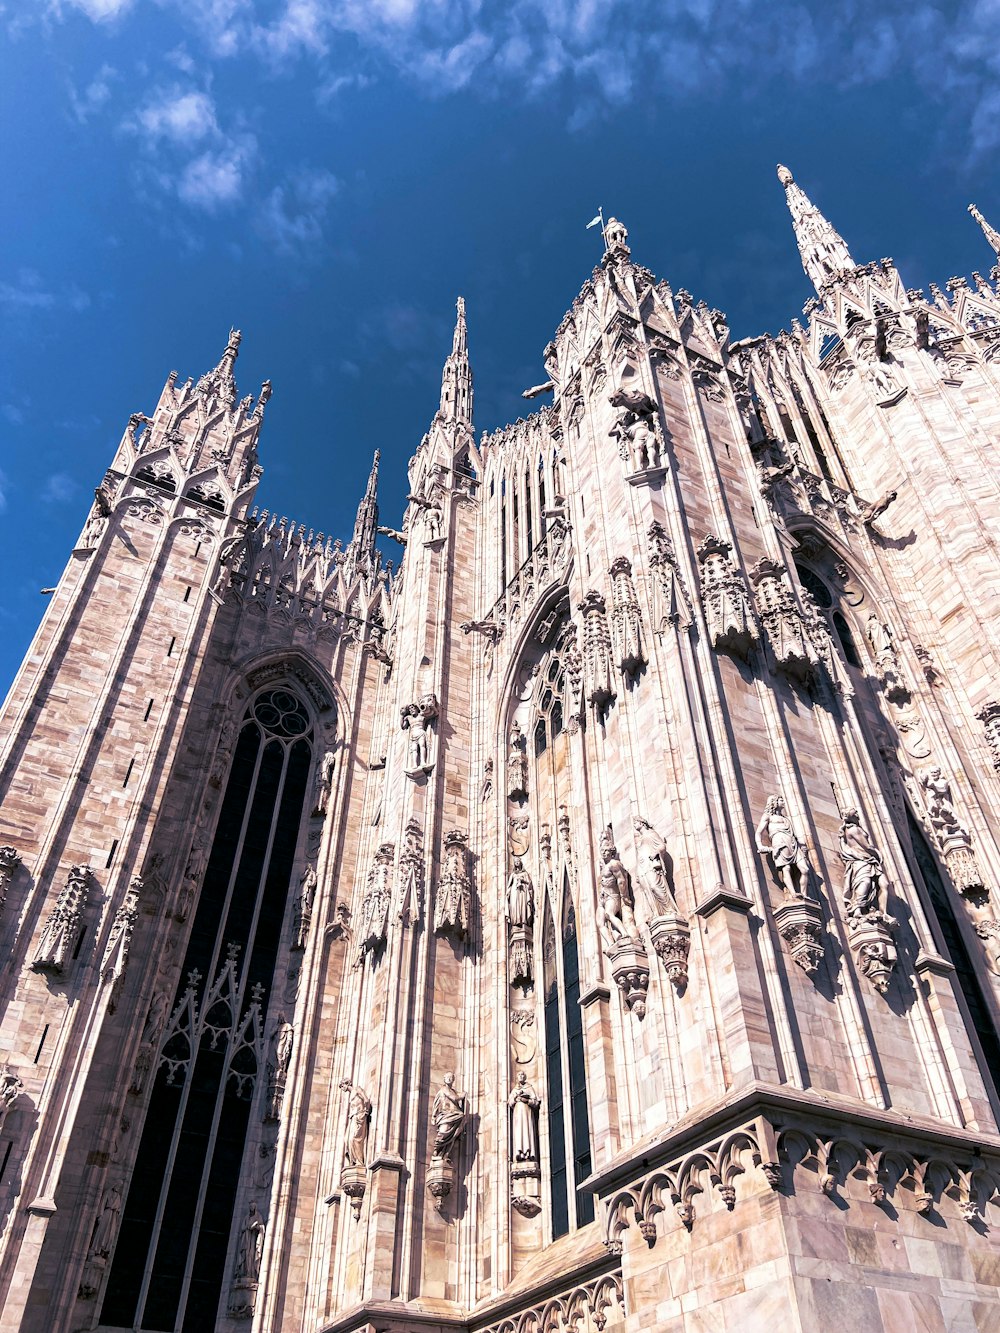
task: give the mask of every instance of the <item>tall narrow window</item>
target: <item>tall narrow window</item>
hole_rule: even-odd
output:
[[[277,689],[256,697],[245,715],[200,892],[179,987],[151,1072],[154,1081],[101,1314],[103,1326],[173,1333],[211,1333],[216,1328],[251,1107],[263,1056],[268,1004],[312,759],[312,725],[303,703],[289,691]]]
[[[564,913],[558,942],[547,902],[543,930],[543,972],[548,1115],[553,1239],[567,1233],[572,1226],[583,1226],[594,1219],[594,1196],[578,1187],[590,1173],[592,1165],[581,1008],[579,1002],[579,967],[575,918],[567,880],[563,885]]]
[[[985,1057],[988,1076],[998,1097],[1000,1097],[1000,1042],[973,963],[963,940],[950,897],[954,890],[945,884],[934,855],[917,821],[907,808],[907,822],[916,861],[927,889],[931,907],[939,925],[951,962],[955,965],[957,979],[969,1010],[972,1023]]]

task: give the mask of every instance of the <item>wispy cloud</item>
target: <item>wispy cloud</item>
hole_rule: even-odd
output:
[[[230,144],[221,149],[207,151],[188,163],[177,182],[177,193],[181,200],[193,207],[213,213],[222,207],[236,203],[242,197],[247,169],[253,156],[255,146],[250,140],[241,144]]]
[[[75,10],[81,12],[96,23],[109,23],[121,16],[132,7],[134,0],[54,0],[51,8],[55,13],[60,14],[68,10]]]
[[[74,86],[70,85],[70,104],[76,118],[82,125],[106,107],[112,96],[112,85],[119,75],[112,66],[105,64],[81,92]]]
[[[324,225],[333,199],[340,188],[337,179],[326,169],[301,169],[286,182],[275,187],[267,197],[258,217],[258,229],[280,254],[305,256],[322,241]]]
[[[77,483],[68,473],[60,471],[50,474],[47,478],[41,492],[41,498],[44,503],[51,504],[59,504],[66,503],[74,499],[78,493],[79,488]]]
[[[14,281],[0,281],[0,308],[13,316],[45,311],[66,310],[81,312],[90,306],[91,300],[87,293],[74,284],[63,287],[53,287],[44,283],[40,275],[34,270],[25,268],[20,270]]]

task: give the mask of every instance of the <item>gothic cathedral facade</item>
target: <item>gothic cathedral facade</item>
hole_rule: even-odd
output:
[[[240,335],[197,383],[170,376],[152,414],[131,417],[0,720],[0,1004],[0,1325],[13,1332],[308,1333],[690,1333],[710,1329],[996,1329],[1000,1316],[1000,302],[989,279],[907,291],[891,259],[860,264],[785,168],[778,169],[814,297],[788,333],[733,341],[723,316],[634,262],[622,224],[607,222],[604,255],[545,348],[539,410],[476,440],[464,303],[444,369],[440,408],[410,461],[401,528],[378,527],[377,460],[347,545],[254,509],[259,438],[270,388],[241,399],[233,379]],[[400,546],[395,567],[376,550],[377,532]],[[976,214],[1000,262],[1000,237]]]

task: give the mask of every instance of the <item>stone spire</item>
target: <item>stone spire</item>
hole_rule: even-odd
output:
[[[778,179],[784,187],[804,270],[818,292],[833,279],[856,267],[844,240],[795,182],[791,172],[780,163],[777,167]]]
[[[197,392],[207,397],[213,396],[217,397],[230,406],[236,401],[237,392],[234,374],[234,369],[242,336],[241,330],[231,329],[225,350],[220,360],[214,369],[202,376],[197,385]]]
[[[471,425],[473,404],[473,379],[468,356],[467,331],[464,298],[459,297],[457,303],[457,316],[453,339],[452,352],[446,360],[443,371],[440,407],[440,416],[446,420],[455,420]]]
[[[1000,262],[1000,233],[988,223],[976,205],[970,203],[967,207],[969,212],[982,229],[987,241],[997,254],[998,262]]]
[[[374,559],[375,541],[378,525],[377,487],[380,451],[375,450],[365,494],[358,507],[353,535],[347,553],[349,567],[356,570],[371,568]]]

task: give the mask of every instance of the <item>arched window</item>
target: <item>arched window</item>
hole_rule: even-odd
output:
[[[548,1118],[550,1179],[553,1239],[594,1219],[594,1195],[579,1189],[579,1183],[591,1173],[591,1158],[582,1016],[579,1000],[579,965],[575,919],[567,876],[563,885],[563,917],[558,940],[549,903],[545,904],[542,938],[547,1110]]]
[[[851,630],[848,622],[841,612],[835,611],[832,618],[845,658],[850,665],[858,669],[862,669],[862,662]]]
[[[272,689],[255,697],[244,715],[211,849],[201,882],[180,984],[150,1072],[153,1084],[101,1314],[102,1326],[182,1333],[211,1333],[216,1328],[237,1193],[244,1174],[243,1155],[252,1106],[267,1090],[259,1088],[271,988],[312,761],[312,722],[302,701],[288,689]]]

